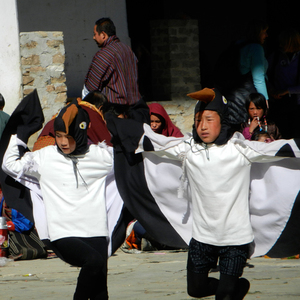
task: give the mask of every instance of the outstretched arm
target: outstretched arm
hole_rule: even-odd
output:
[[[3,171],[18,181],[24,183],[21,181],[26,181],[32,184],[37,184],[39,177],[38,170],[38,166],[34,158],[35,154],[31,152],[26,152],[21,158],[19,148],[27,148],[27,145],[16,136],[18,135],[12,135],[8,146],[3,158],[2,167]],[[25,186],[28,184],[24,184]]]
[[[188,137],[183,137],[179,138],[175,137],[167,137],[161,134],[155,133],[148,124],[144,123],[131,119],[120,119],[108,113],[105,118],[106,118],[108,128],[111,133],[113,137],[112,141],[114,146],[117,150],[124,150],[130,153],[139,153],[147,151],[155,151],[155,154],[161,156],[163,155],[170,156],[174,159],[178,154],[181,150],[174,148],[178,145]]]

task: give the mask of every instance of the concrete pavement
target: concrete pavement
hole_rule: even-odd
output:
[[[184,300],[193,299],[186,294],[186,266],[187,252],[173,251],[144,252],[137,254],[128,254],[119,250],[109,259],[108,286],[110,299],[136,300],[161,299]],[[72,299],[73,294],[79,269],[68,265],[57,258],[52,259],[45,259],[7,262],[5,266],[0,267],[0,300],[30,300],[34,299],[53,300]],[[251,283],[250,291],[244,299],[249,300],[257,299],[264,300],[276,299],[289,300],[300,299],[300,259],[294,259],[283,260],[277,259],[255,258],[249,261],[244,273],[244,275]],[[219,273],[213,271],[212,276],[218,277]],[[214,297],[207,297],[203,299],[214,299]]]

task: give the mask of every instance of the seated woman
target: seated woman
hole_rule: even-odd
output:
[[[183,135],[179,129],[179,128],[174,125],[171,120],[168,114],[162,105],[158,103],[152,103],[148,105],[149,107],[150,119],[151,125],[151,129],[155,132],[167,136],[182,137]]]
[[[152,130],[157,133],[166,136],[183,137],[183,135],[179,129],[172,122],[168,114],[162,105],[158,103],[152,103],[148,105],[149,109],[150,117],[150,125]],[[135,223],[129,225],[132,229],[125,242],[132,248],[136,248],[140,250],[147,251],[161,249],[169,249],[164,245],[162,245],[156,242],[146,231],[139,221],[135,221]]]

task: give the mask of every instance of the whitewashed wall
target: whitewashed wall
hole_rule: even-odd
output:
[[[126,6],[126,0],[44,0],[0,0],[0,39],[1,43],[0,52],[0,93],[2,93],[6,101],[5,111],[10,114],[15,108],[21,99],[21,94],[22,82],[20,64],[19,32],[44,31],[62,31],[64,36],[64,40],[66,51],[65,72],[66,72],[68,96],[73,97],[80,96],[86,73],[93,56],[98,49],[92,38],[94,22],[99,18],[104,17],[110,17],[115,23],[117,30],[117,34],[124,43],[130,44],[128,33]]]
[[[4,111],[10,114],[14,109],[18,103],[21,95],[21,82],[20,59],[19,38],[19,34],[17,17],[16,0],[0,0],[0,39],[1,43],[0,52],[0,93],[4,96],[6,103]]]

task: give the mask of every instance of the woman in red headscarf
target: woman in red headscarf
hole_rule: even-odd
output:
[[[150,116],[150,125],[152,130],[156,133],[164,135],[164,136],[183,137],[183,135],[179,129],[172,122],[168,114],[162,105],[158,103],[151,103],[153,104],[148,104]],[[146,231],[137,219],[132,227],[132,229],[125,241],[125,248],[144,250],[142,251],[161,249],[168,249],[168,247],[160,244],[153,239]]]
[[[162,105],[158,103],[153,103],[148,105],[149,107],[150,116],[151,128],[154,132],[167,136],[182,137],[183,135],[179,129],[173,124],[168,114]]]

